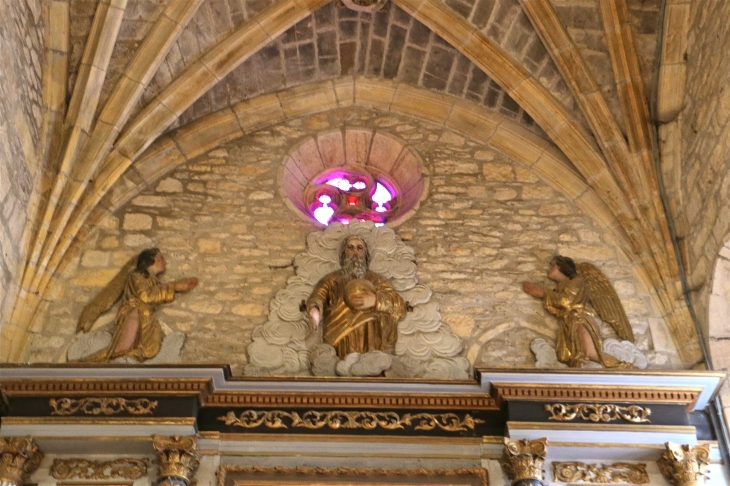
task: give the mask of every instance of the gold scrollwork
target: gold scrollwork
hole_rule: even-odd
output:
[[[103,479],[137,479],[147,476],[148,459],[125,458],[109,461],[93,461],[76,458],[70,459],[54,459],[51,469],[51,474],[55,479],[62,480],[78,478],[86,480]]]
[[[548,420],[565,421],[571,421],[577,418],[587,421],[598,422],[609,422],[622,419],[634,423],[650,423],[648,417],[652,411],[647,407],[642,407],[635,405],[624,407],[611,404],[581,404],[545,404],[544,409],[552,414]]]
[[[351,476],[360,478],[364,477],[393,479],[394,478],[405,478],[410,479],[422,477],[439,477],[447,479],[454,478],[460,479],[473,478],[482,486],[489,486],[488,478],[486,470],[479,468],[445,469],[395,469],[391,470],[381,469],[354,468],[340,467],[333,468],[315,467],[298,467],[294,468],[255,466],[221,465],[219,469],[217,486],[224,486],[232,484],[237,484],[241,481],[237,478],[232,481],[228,480],[229,475],[244,475],[248,476],[261,475],[267,475],[279,478],[285,477],[294,479],[298,476],[333,477],[344,477]],[[460,480],[459,485],[464,483]]]
[[[217,419],[235,427],[254,428],[261,426],[269,428],[296,428],[319,429],[326,427],[332,429],[361,429],[372,430],[379,427],[388,430],[404,429],[411,426],[415,430],[428,430],[439,429],[451,432],[473,430],[475,425],[485,422],[466,413],[462,419],[455,413],[435,414],[424,413],[400,415],[394,412],[346,411],[308,411],[300,415],[296,412],[288,412],[276,410],[264,411],[246,410],[238,416],[232,411]]]
[[[570,482],[611,483],[649,484],[650,480],[646,470],[646,464],[642,463],[616,463],[608,465],[600,464],[589,464],[578,462],[553,462],[553,475],[555,481]]]
[[[134,415],[150,415],[157,406],[159,402],[144,398],[129,400],[122,398],[110,398],[103,397],[99,398],[84,398],[78,399],[68,398],[50,399],[49,404],[54,410],[51,415],[67,416],[72,415],[80,411],[85,415],[111,415],[120,414],[124,412]]]

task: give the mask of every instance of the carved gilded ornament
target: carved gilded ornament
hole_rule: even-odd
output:
[[[548,420],[563,421],[570,421],[578,419],[595,422],[609,422],[622,419],[634,423],[650,423],[648,417],[651,413],[650,408],[633,405],[625,407],[611,404],[545,404],[544,409],[552,414]]]
[[[144,398],[129,400],[122,398],[93,398],[88,398],[76,399],[68,398],[50,399],[49,404],[54,410],[51,415],[69,416],[79,412],[85,415],[114,415],[124,413],[128,413],[134,415],[150,415],[157,406],[159,402]]]
[[[238,416],[232,411],[217,419],[235,427],[252,428],[263,426],[267,428],[295,428],[318,429],[324,428],[337,429],[361,429],[372,430],[378,428],[389,430],[397,430],[412,426],[414,430],[433,430],[437,428],[446,431],[453,432],[473,430],[475,425],[485,422],[466,413],[462,419],[455,413],[435,414],[424,413],[400,415],[394,412],[344,411],[307,411],[301,415],[296,412],[246,410]]]
[[[670,483],[679,486],[693,486],[705,484],[706,472],[710,457],[710,446],[706,444],[694,446],[677,444],[670,442],[665,443],[666,449],[658,463],[661,472],[668,479]]]
[[[77,478],[86,480],[99,479],[138,479],[146,476],[148,463],[147,459],[125,458],[109,461],[93,461],[77,458],[69,459],[54,459],[51,469],[51,474],[55,479],[64,480]]]
[[[21,486],[38,467],[43,457],[43,453],[39,451],[37,444],[31,438],[9,437],[4,437],[0,439],[0,483],[15,486]]]
[[[156,462],[158,466],[158,479],[173,477],[181,478],[189,482],[199,465],[200,455],[197,449],[197,441],[195,436],[169,436],[153,435],[153,447],[157,454]]]
[[[547,439],[543,438],[534,440],[522,439],[524,440],[516,440],[505,438],[505,445],[500,462],[502,468],[510,480],[514,482],[521,480],[533,480],[542,481],[543,477],[543,466],[547,451]]]
[[[600,464],[589,464],[578,462],[553,462],[553,476],[555,481],[568,482],[584,482],[604,484],[611,483],[649,484],[650,480],[646,470],[646,464],[640,463],[635,464],[623,463],[616,463],[608,465]]]
[[[294,468],[278,467],[255,466],[222,465],[219,469],[217,486],[226,486],[228,473],[237,473],[249,475],[269,475],[277,477],[296,476],[341,477],[345,476],[398,478],[441,477],[449,478],[470,477],[478,478],[482,486],[489,486],[487,472],[483,469],[474,468],[450,469],[394,469],[390,470],[382,469],[351,468],[343,467],[332,468],[316,467],[298,467]]]

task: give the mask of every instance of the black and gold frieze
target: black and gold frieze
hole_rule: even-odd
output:
[[[480,437],[486,435],[502,435],[506,419],[500,411],[475,411],[469,412],[459,411],[387,410],[347,409],[343,410],[331,409],[236,409],[204,408],[201,412],[198,423],[200,429],[228,433],[310,434],[335,434],[360,435],[365,434],[386,435]]]
[[[198,400],[194,397],[156,396],[142,397],[125,395],[121,396],[101,396],[91,394],[87,396],[60,395],[49,397],[16,396],[8,398],[7,416],[63,418],[76,417],[97,418],[126,417],[150,418],[157,417],[195,417],[199,408]]]

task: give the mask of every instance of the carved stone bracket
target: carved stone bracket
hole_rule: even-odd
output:
[[[706,474],[706,469],[709,462],[710,447],[706,444],[694,446],[677,444],[668,441],[665,445],[667,450],[663,454],[658,463],[660,469],[663,475],[668,479],[670,483],[679,486],[697,486],[705,484]]]
[[[22,486],[28,478],[38,467],[44,455],[39,450],[37,445],[32,438],[10,437],[0,438],[0,484],[12,486]]]
[[[197,449],[197,440],[196,436],[182,436],[184,437],[153,435],[153,448],[155,449],[157,456],[156,462],[158,466],[157,481],[157,485],[174,485],[189,486],[191,480],[199,465],[199,460],[200,456]]]
[[[424,431],[438,429],[450,432],[460,432],[474,429],[475,425],[485,423],[482,419],[477,419],[468,414],[461,417],[454,413],[435,414],[425,413],[400,415],[395,412],[345,411],[308,411],[302,414],[277,410],[269,411],[246,410],[237,416],[233,411],[229,411],[225,416],[219,416],[218,420],[235,427],[254,428],[261,426],[274,429],[303,428],[314,430],[323,428],[336,429],[362,429],[371,430],[379,428],[387,430],[399,430],[408,429]]]
[[[547,451],[547,439],[543,438],[534,440],[516,440],[505,438],[505,445],[500,463],[505,473],[512,482],[513,486],[543,486],[543,466]]]
[[[613,483],[648,484],[650,480],[646,470],[646,464],[640,463],[616,463],[608,465],[600,464],[589,464],[578,462],[553,462],[553,476],[555,481],[568,482]]]
[[[589,404],[581,403],[579,404],[545,404],[545,410],[551,413],[549,420],[564,421],[571,421],[575,419],[596,422],[609,422],[622,419],[629,422],[636,423],[650,423],[648,417],[652,411],[647,407],[642,407],[634,405],[624,407],[611,404]]]

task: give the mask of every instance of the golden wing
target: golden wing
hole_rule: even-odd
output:
[[[619,298],[610,282],[602,272],[595,266],[587,262],[582,262],[576,265],[578,274],[583,278],[588,299],[603,321],[610,323],[620,338],[625,340],[634,341],[634,334]]]
[[[81,314],[77,325],[76,332],[82,331],[88,332],[93,324],[104,312],[108,311],[121,296],[128,278],[129,273],[134,269],[137,260],[137,256],[131,258],[104,288],[86,305]]]

